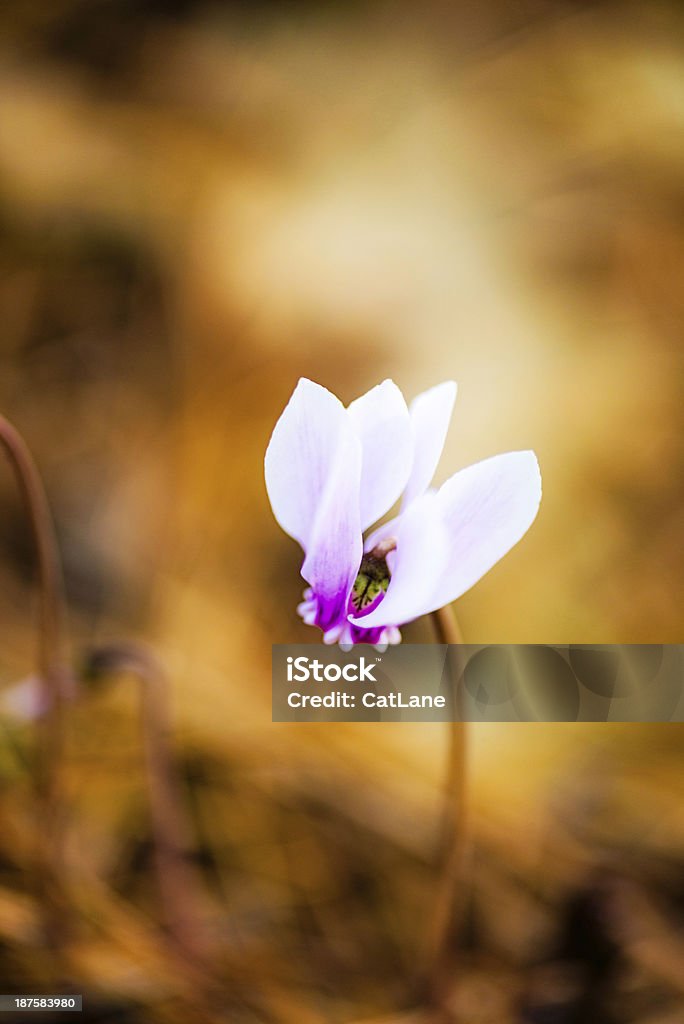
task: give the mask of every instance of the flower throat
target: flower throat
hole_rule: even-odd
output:
[[[378,598],[387,591],[391,576],[384,555],[370,553],[363,556],[359,571],[352,588],[350,599],[351,604],[357,613],[364,611],[377,602]]]

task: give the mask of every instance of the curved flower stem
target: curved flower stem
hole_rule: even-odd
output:
[[[450,723],[447,776],[445,790],[441,845],[441,860],[435,901],[429,927],[427,946],[427,995],[430,1000],[439,1003],[449,965],[451,949],[457,929],[461,925],[466,902],[468,835],[467,781],[468,723],[461,720],[462,700],[459,685],[461,670],[460,648],[463,642],[455,616],[450,606],[446,606],[433,613],[432,618],[438,642],[448,645],[446,662],[452,698],[452,719]]]
[[[26,443],[10,422],[0,415],[0,442],[9,459],[26,508],[36,553],[40,593],[38,635],[37,666],[40,681],[42,713],[36,719],[38,734],[35,778],[38,818],[38,837],[36,877],[39,898],[43,908],[48,941],[54,950],[60,946],[65,924],[66,902],[60,898],[63,853],[62,836],[64,809],[62,793],[61,764],[63,745],[63,701],[74,680],[67,666],[63,588],[61,562],[46,494],[39,473]]]
[[[153,833],[157,876],[163,910],[171,942],[177,952],[199,963],[203,960],[205,951],[203,938],[200,933],[200,915],[197,910],[198,885],[194,872],[188,863],[190,829],[184,812],[178,780],[174,767],[169,738],[171,723],[168,680],[159,662],[149,650],[133,643],[121,643],[99,648],[90,655],[88,670],[91,674],[130,673],[140,681],[140,701],[150,814]]]

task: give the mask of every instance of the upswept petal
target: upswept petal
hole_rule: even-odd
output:
[[[316,624],[326,631],[344,621],[350,592],[358,571],[362,555],[362,533],[360,525],[359,500],[362,455],[361,444],[354,431],[341,434],[338,448],[332,461],[332,468],[316,511],[315,520],[308,539],[305,559],[300,573],[310,585],[317,601]]]
[[[365,530],[387,512],[399,497],[407,482],[413,458],[413,437],[409,412],[402,394],[398,388],[389,378],[351,403],[347,411],[361,441],[363,452],[361,476],[361,529]]]
[[[524,535],[536,517],[541,498],[541,478],[536,455],[531,451],[516,451],[492,457],[460,471],[446,481],[437,493],[437,504],[449,537],[449,544],[444,553],[444,567],[434,591],[431,606],[423,612],[432,611],[453,601],[469,589],[497,563]]]
[[[414,450],[413,463],[403,499],[403,508],[422,494],[429,487],[442,454],[457,392],[457,384],[453,381],[446,381],[418,395],[411,403],[410,413],[414,442]]]
[[[449,537],[441,516],[436,493],[428,492],[416,499],[396,521],[396,550],[387,557],[392,575],[386,596],[373,611],[366,615],[349,619],[356,625],[366,628],[400,624],[411,620],[431,609],[435,583],[444,565],[445,553],[448,549]]]
[[[266,487],[275,517],[282,529],[306,548],[323,495],[341,449],[341,438],[354,435],[344,405],[328,390],[305,378],[301,378],[274,429],[265,457],[265,473]]]

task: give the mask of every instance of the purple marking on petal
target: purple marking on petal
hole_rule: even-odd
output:
[[[324,631],[323,642],[327,644],[339,643],[345,646],[352,646],[356,644],[370,644],[374,646],[385,646],[401,643],[401,633],[396,626],[382,626],[366,629],[349,621],[345,615],[335,620],[336,609],[319,600],[313,595],[298,605],[297,611],[307,625],[316,625]],[[311,593],[309,587],[305,593]]]
[[[315,625],[325,632],[329,631],[337,626],[346,620],[346,611],[347,591],[345,587],[333,599],[319,598],[317,602],[317,608],[315,621]]]
[[[327,634],[336,629],[342,629],[347,623],[346,610],[347,593],[345,589],[332,599],[315,595],[297,605],[297,612],[306,625],[316,626]],[[325,642],[335,642],[336,636],[334,640]]]
[[[340,643],[350,644],[354,645],[359,644],[365,644],[376,645],[384,642],[383,635],[386,631],[384,627],[378,627],[370,629],[364,629],[350,623],[348,623],[340,638]]]
[[[309,584],[316,602],[316,624],[326,631],[345,619],[348,597],[357,574],[362,555],[362,537],[360,525],[359,493],[361,462],[361,445],[354,432],[343,433],[326,487],[316,510],[315,520],[306,549],[306,555],[301,572]]]

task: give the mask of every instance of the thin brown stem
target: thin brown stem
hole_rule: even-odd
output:
[[[133,643],[120,643],[96,650],[90,657],[89,672],[95,675],[106,673],[130,673],[140,681],[140,700],[147,783],[158,883],[165,921],[172,944],[177,952],[200,963],[204,957],[205,945],[200,930],[200,915],[196,906],[199,895],[199,887],[195,873],[189,865],[190,829],[185,812],[170,745],[171,719],[168,680],[159,662],[149,650]]]
[[[39,583],[39,608],[37,666],[41,689],[41,713],[37,718],[38,739],[35,778],[38,818],[38,838],[36,878],[50,944],[58,947],[65,922],[66,905],[60,897],[63,853],[62,842],[64,807],[62,792],[61,765],[63,746],[63,701],[73,680],[68,669],[61,562],[48,502],[40,475],[25,441],[9,421],[0,415],[0,442],[8,457],[24,502],[35,548]]]
[[[463,921],[466,904],[468,838],[467,812],[467,787],[468,723],[462,720],[462,695],[460,691],[462,637],[454,614],[449,605],[433,613],[432,618],[438,642],[448,645],[446,665],[452,697],[452,718],[449,724],[448,766],[445,786],[440,865],[435,900],[429,926],[427,945],[427,995],[431,1002],[440,1003],[446,978],[449,972],[452,950]]]

